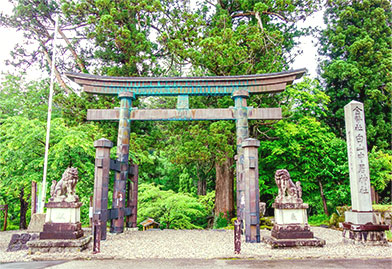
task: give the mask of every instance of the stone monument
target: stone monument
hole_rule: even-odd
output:
[[[356,101],[352,101],[344,107],[349,166],[350,184],[352,211],[345,211],[345,218],[343,234],[344,241],[355,243],[359,242],[374,245],[387,245],[384,231],[388,229],[388,225],[377,225],[374,220],[372,206],[369,169],[367,145],[364,111],[364,107],[362,103]]]
[[[263,241],[273,247],[283,247],[306,246],[321,246],[325,245],[325,241],[322,239],[316,238],[310,230],[307,219],[307,212],[308,204],[302,202],[302,189],[299,181],[294,184],[290,177],[289,173],[286,169],[276,170],[275,177],[275,181],[278,187],[278,194],[273,205],[275,218],[275,222],[270,236],[264,236]]]
[[[12,235],[9,243],[7,248],[7,252],[11,252],[23,250],[27,250],[28,249],[27,242],[31,241],[32,240],[36,240],[39,238],[39,234],[35,233],[29,234],[31,233],[23,233],[21,234],[14,234]]]
[[[37,251],[44,252],[67,252],[80,251],[86,248],[92,237],[83,237],[84,233],[81,227],[80,216],[80,208],[82,204],[79,200],[79,198],[75,193],[75,188],[78,181],[78,173],[77,168],[70,167],[66,169],[60,181],[53,180],[50,193],[51,197],[48,203],[44,204],[47,210],[44,227],[39,236],[40,240],[29,242],[28,245],[32,254]]]

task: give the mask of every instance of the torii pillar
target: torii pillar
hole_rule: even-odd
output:
[[[120,172],[115,171],[113,194],[112,209],[118,209],[118,217],[111,220],[110,233],[122,233],[124,229],[124,214],[126,195],[126,185],[128,177],[128,169],[130,133],[130,112],[132,101],[135,97],[133,92],[120,92],[118,95],[120,99],[119,125],[117,145],[117,161],[120,162]]]
[[[247,102],[247,98],[249,98],[249,93],[244,90],[234,91],[232,97],[235,103],[236,132],[236,145],[237,149],[236,164],[236,172],[237,204],[237,218],[241,220],[241,223],[245,218],[245,195],[244,172],[244,152],[242,146],[244,140],[249,137],[248,119]],[[243,222],[242,225],[243,228]]]

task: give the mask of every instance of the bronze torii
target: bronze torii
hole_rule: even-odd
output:
[[[120,99],[120,109],[89,109],[87,113],[87,120],[119,120],[119,126],[117,148],[117,160],[120,164],[119,169],[115,174],[112,210],[116,210],[116,218],[111,221],[111,232],[118,233],[123,232],[124,226],[125,195],[126,181],[128,177],[130,126],[131,121],[142,120],[236,120],[237,150],[237,159],[236,163],[237,171],[237,217],[245,222],[246,242],[260,242],[259,229],[259,218],[258,201],[259,197],[257,159],[257,151],[250,151],[256,154],[246,167],[256,168],[256,175],[251,183],[249,178],[243,178],[250,174],[245,172],[244,148],[257,146],[259,142],[249,141],[244,145],[245,139],[249,138],[248,120],[258,119],[267,120],[278,120],[282,118],[281,108],[253,108],[247,106],[247,99],[250,94],[257,94],[281,92],[296,79],[301,78],[307,69],[300,69],[291,71],[276,73],[236,76],[200,77],[114,77],[98,76],[79,73],[67,73],[66,76],[83,87],[84,92],[94,94],[117,95]],[[216,96],[231,95],[235,103],[234,107],[223,109],[189,109],[189,96],[197,96],[195,95]],[[142,109],[132,108],[132,101],[139,96],[177,96],[177,109]],[[106,219],[102,218],[102,222],[106,223]]]

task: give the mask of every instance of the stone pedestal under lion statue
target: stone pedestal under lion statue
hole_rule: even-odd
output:
[[[79,198],[75,193],[75,189],[78,179],[78,173],[77,168],[70,167],[66,169],[60,181],[53,180],[52,183],[49,202],[44,205],[47,209],[45,222],[43,230],[40,234],[40,240],[34,241],[28,243],[30,253],[34,253],[38,251],[43,252],[78,252],[87,248],[88,244],[91,240],[91,237],[83,237],[84,234],[81,226],[80,217],[80,208],[82,204],[79,200]]]
[[[274,210],[275,222],[270,236],[264,236],[262,241],[274,247],[283,247],[306,246],[321,246],[325,245],[325,240],[314,237],[313,232],[310,231],[307,219],[307,212],[308,204],[304,203],[303,204],[301,183],[298,180],[295,185],[291,179],[289,173],[286,169],[276,170],[275,181],[278,187],[278,194],[273,205]]]

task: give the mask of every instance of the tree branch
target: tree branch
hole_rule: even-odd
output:
[[[57,80],[63,89],[69,94],[70,94],[72,90],[69,89],[62,78],[61,75],[58,70],[56,66],[55,65],[54,73],[55,71],[55,75],[57,79]],[[52,67],[52,61],[50,57],[49,53],[45,47],[41,45],[42,48],[46,59],[50,67],[51,65]]]
[[[255,15],[259,12],[254,12],[253,11],[249,12],[237,13],[230,16],[233,18],[240,17],[257,16]],[[262,14],[267,15],[271,15],[277,17],[282,20],[286,22],[288,21],[285,17],[277,13],[273,12],[263,11]]]
[[[65,35],[63,31],[59,28],[58,27],[58,31],[67,44],[67,48],[68,48],[75,59],[76,62],[81,72],[83,72],[87,69],[86,68],[82,60],[78,55],[72,46],[71,42],[69,40]]]
[[[66,43],[68,48],[75,59],[76,63],[78,66],[81,72],[84,72],[86,69],[85,65],[84,65],[82,60],[78,55],[74,49],[71,43],[64,33],[60,27],[58,29],[58,33],[59,33]],[[54,26],[55,28],[55,22],[50,16],[50,20]]]
[[[275,46],[277,45],[269,38],[269,37],[264,31],[263,25],[261,19],[259,12],[257,12],[256,11],[255,16],[258,22],[258,24],[261,30],[270,42]],[[265,43],[265,40],[264,41]]]

